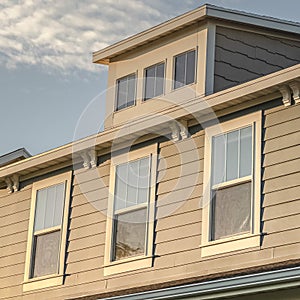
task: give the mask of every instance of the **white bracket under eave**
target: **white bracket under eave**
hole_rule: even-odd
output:
[[[171,136],[173,141],[175,142],[181,140],[183,140],[189,137],[189,134],[186,120],[180,120],[178,121],[174,121],[170,124],[171,132],[172,130]]]
[[[289,84],[289,85],[293,93],[293,98],[295,102],[295,104],[296,104],[300,103],[300,81],[294,81]]]
[[[7,187],[8,193],[10,194],[14,192],[17,192],[19,189],[19,176],[16,174],[13,175],[9,177],[6,177],[5,180]]]
[[[81,157],[83,160],[83,167],[87,170],[91,168],[93,168],[97,167],[97,157],[96,150],[94,149],[87,149],[80,152],[79,153]]]
[[[282,100],[285,107],[286,105],[286,107],[291,105],[292,103],[292,99],[290,87],[288,85],[284,85],[284,86],[279,87],[279,90],[282,95]]]

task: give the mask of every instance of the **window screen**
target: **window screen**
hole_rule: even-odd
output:
[[[114,260],[118,260],[124,258],[139,255],[145,254],[145,246],[147,222],[147,209],[145,208],[143,209],[137,210],[117,215],[115,222],[115,251]]]
[[[60,246],[60,231],[56,231],[49,233],[35,236],[34,247],[35,245],[34,254],[35,258],[33,268],[33,277],[38,277],[50,274],[58,273],[59,250]]]
[[[214,240],[241,233],[250,231],[251,203],[251,182],[245,183],[213,191],[212,204],[212,239]]]
[[[190,84],[194,82],[195,82],[196,57],[196,52],[197,51],[193,50],[175,56],[175,62],[174,60],[175,65],[174,76],[174,89]]]

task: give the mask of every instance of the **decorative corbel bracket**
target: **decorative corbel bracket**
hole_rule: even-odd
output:
[[[14,192],[13,185],[12,181],[10,177],[6,177],[5,180],[7,187],[8,193],[10,194]]]
[[[183,140],[189,137],[189,134],[186,120],[182,120],[176,121],[176,120],[172,122],[170,126],[172,132],[171,135],[173,141],[175,142],[181,140]]]
[[[296,104],[300,103],[300,81],[294,81],[289,84],[289,85],[293,93],[293,98],[295,102],[295,104]]]
[[[93,149],[89,149],[79,152],[80,155],[83,160],[83,167],[87,170],[91,168],[93,168],[97,167],[97,158],[96,151]]]
[[[172,133],[171,134],[172,140],[175,142],[179,141],[180,137],[180,133],[179,128],[176,121],[175,121],[173,122],[172,122],[170,126],[171,128]]]
[[[11,193],[19,191],[19,176],[16,174],[13,175],[9,177],[6,177],[5,180],[7,187],[8,193],[11,194]]]
[[[282,95],[282,100],[285,107],[286,105],[286,107],[291,105],[292,103],[292,99],[290,87],[286,85],[279,87],[279,90]]]
[[[181,139],[183,140],[189,137],[188,127],[187,120],[180,120],[178,123],[180,130]]]

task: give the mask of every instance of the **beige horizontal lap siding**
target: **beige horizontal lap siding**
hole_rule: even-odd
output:
[[[241,30],[217,26],[216,35],[215,58],[214,93],[231,87],[260,77],[300,63],[300,42],[295,40],[290,40],[283,38]]]
[[[29,220],[31,192],[31,185],[27,185],[23,187],[19,191],[9,195],[7,190],[1,190],[0,197],[0,299],[21,299],[22,293],[22,283],[24,278],[25,256],[27,241],[28,224]]]
[[[263,155],[262,217],[263,239],[260,247],[201,258],[201,233],[202,221],[201,198],[203,191],[204,136],[203,131],[196,132],[188,139],[175,143],[168,141],[159,143],[156,201],[156,214],[153,267],[104,277],[103,270],[106,228],[106,214],[110,165],[110,161],[106,160],[93,171],[77,170],[80,175],[74,175],[69,221],[66,262],[65,285],[22,294],[21,278],[25,255],[21,249],[25,249],[24,240],[21,248],[4,234],[3,238],[11,251],[17,253],[3,259],[0,254],[0,270],[12,274],[8,277],[0,275],[0,282],[11,286],[0,286],[0,294],[4,291],[7,297],[0,298],[12,300],[20,298],[22,300],[43,299],[66,299],[136,287],[192,277],[214,274],[272,263],[300,257],[300,228],[298,220],[300,213],[300,176],[298,143],[291,139],[287,147],[279,143],[272,143],[273,140],[294,136],[295,132],[288,127],[297,124],[299,107],[295,106],[289,108],[271,109],[264,112]],[[11,203],[7,199],[7,204],[14,206],[20,204],[20,210],[25,211],[29,208],[28,195],[25,189],[23,195],[25,199]],[[17,224],[8,217],[5,221],[9,232],[16,229]],[[279,126],[278,137],[272,127]],[[22,223],[24,227],[27,221],[23,219]],[[289,157],[281,153],[290,153]],[[15,234],[23,234],[21,230]]]
[[[267,110],[265,113],[264,127],[265,131],[264,138],[264,146],[263,150],[264,154],[263,165],[263,201],[262,226],[264,235],[262,245],[262,249],[272,249],[274,253],[274,259],[295,258],[300,258],[299,246],[300,244],[300,225],[299,221],[300,215],[300,131],[300,105],[295,105],[285,108]]]

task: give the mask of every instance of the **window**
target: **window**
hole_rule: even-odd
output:
[[[132,106],[135,104],[136,84],[136,74],[131,74],[129,75],[124,77],[117,80],[117,98],[116,111],[120,110],[127,107]]]
[[[202,256],[210,255],[252,247],[259,245],[260,200],[260,158],[261,154],[260,137],[261,127],[260,114],[256,113],[220,125],[216,125],[206,129],[205,159],[204,180],[203,217],[202,240]]]
[[[144,96],[144,100],[147,100],[158,96],[163,94],[164,86],[165,63],[160,63],[153,66],[149,67],[145,69],[145,79]]]
[[[181,87],[195,82],[196,59],[196,50],[192,50],[175,56],[174,63],[174,89],[180,88]]]
[[[28,239],[27,252],[25,270],[24,291],[62,284],[64,263],[68,209],[70,192],[71,172],[64,174],[55,176],[51,178],[39,181],[33,183],[32,194],[32,200]]]
[[[107,275],[152,266],[152,258],[154,222],[154,213],[156,170],[156,144],[155,145],[132,151],[128,154],[122,154],[112,158],[110,184],[110,198],[108,212],[108,217],[106,235],[105,264],[104,274]]]

